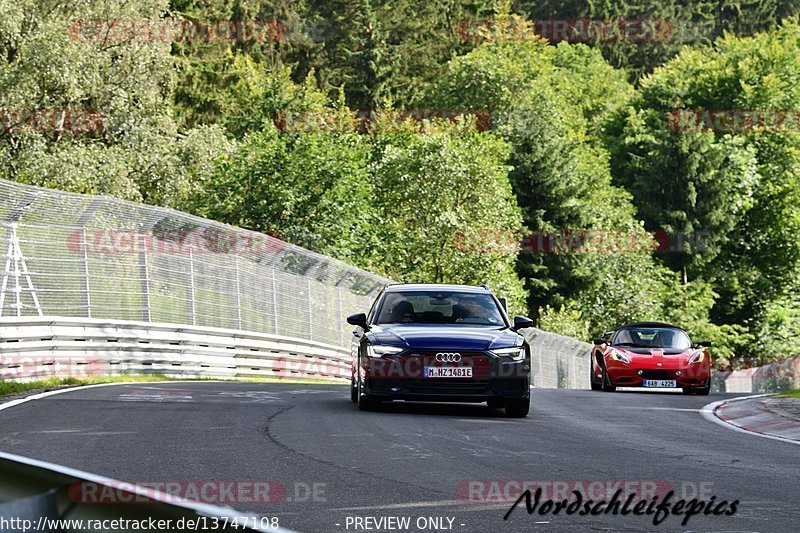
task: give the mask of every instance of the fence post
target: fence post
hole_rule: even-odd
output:
[[[195,292],[195,280],[193,264],[193,247],[194,243],[192,242],[189,247],[190,276],[190,288],[191,320],[191,325],[196,325],[196,315]]]
[[[278,322],[277,294],[276,277],[276,272],[274,268],[271,269],[271,293],[273,313],[273,320],[274,334],[279,334],[278,327],[279,323]]]
[[[313,329],[312,325],[313,309],[311,291],[311,278],[307,278],[307,292],[308,314],[308,324],[309,338],[314,341]]]
[[[237,328],[241,330],[242,328],[242,314],[241,309],[240,286],[240,278],[239,265],[238,254],[234,255],[234,259],[236,288],[236,297],[237,319]]]
[[[139,258],[140,268],[143,275],[141,283],[143,310],[143,317],[146,322],[151,322],[152,320],[150,297],[149,275],[148,256],[148,240],[147,236],[141,233],[137,232],[135,238],[142,243],[141,251],[139,253]]]
[[[342,292],[340,288],[336,288],[337,304],[338,309],[338,313],[337,328],[339,332],[340,345],[345,347],[344,332],[344,320],[342,304]]]
[[[90,287],[89,277],[88,254],[86,235],[86,229],[84,226],[82,230],[83,264],[83,275],[85,283],[83,288],[85,291],[85,295],[84,299],[86,310],[86,314],[87,318],[91,318],[91,310]]]

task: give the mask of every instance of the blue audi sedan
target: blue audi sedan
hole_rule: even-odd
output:
[[[425,284],[390,284],[381,291],[368,313],[357,313],[346,318],[349,324],[356,326],[351,349],[352,361],[351,398],[361,410],[374,410],[382,402],[395,400],[461,402],[486,402],[490,407],[504,408],[508,417],[524,417],[529,413],[531,373],[530,347],[518,330],[532,326],[532,320],[517,315],[511,323],[500,300],[485,286]]]

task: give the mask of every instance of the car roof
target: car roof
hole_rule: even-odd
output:
[[[459,285],[455,284],[389,284],[384,291],[388,292],[411,291],[434,291],[438,290],[445,291],[453,291],[473,293],[482,293],[486,294],[491,292],[488,287],[484,286]]]
[[[615,330],[637,327],[654,328],[658,327],[663,328],[679,329],[677,330],[685,331],[681,327],[661,322],[632,322],[619,327]]]

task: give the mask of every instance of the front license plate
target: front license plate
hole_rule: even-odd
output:
[[[472,367],[425,367],[424,374],[426,378],[472,378]]]
[[[677,387],[677,382],[674,380],[643,380],[643,387],[656,388],[673,388]]]

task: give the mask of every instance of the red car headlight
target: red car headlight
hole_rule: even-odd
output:
[[[699,352],[691,357],[688,362],[689,365],[691,365],[703,362],[705,359],[705,352]]]
[[[626,364],[630,364],[631,362],[630,358],[628,357],[624,354],[616,350],[612,349],[610,353],[611,358],[617,361],[619,361]]]

